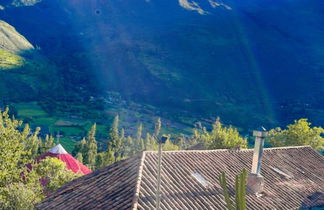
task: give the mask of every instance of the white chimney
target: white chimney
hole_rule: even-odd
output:
[[[267,133],[264,128],[262,130],[258,131],[253,131],[253,135],[255,138],[255,144],[253,156],[251,173],[249,175],[247,183],[248,190],[253,193],[257,194],[263,191],[264,180],[261,174],[261,167],[263,151],[265,137],[267,136]]]
[[[253,135],[255,138],[255,143],[253,157],[251,173],[253,174],[260,175],[261,169],[261,164],[263,152],[264,142],[265,137],[267,136],[267,132],[263,131],[253,131]]]

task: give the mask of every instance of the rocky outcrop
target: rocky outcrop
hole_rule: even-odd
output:
[[[18,54],[25,51],[33,50],[34,48],[32,44],[23,36],[18,32],[16,30],[14,27],[5,22],[0,20],[0,49],[16,54]]]

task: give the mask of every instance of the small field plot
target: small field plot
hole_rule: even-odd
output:
[[[31,118],[42,117],[48,116],[48,114],[35,102],[28,102],[26,103],[20,103],[14,104],[14,106],[18,111],[18,115],[20,118],[27,117]]]

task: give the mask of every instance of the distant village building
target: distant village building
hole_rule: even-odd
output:
[[[37,209],[155,209],[156,203],[157,152],[145,151],[140,155],[121,161],[103,169],[95,171],[71,182],[64,186],[37,205]],[[217,177],[224,171],[227,176],[231,194],[234,194],[234,177],[245,168],[250,170],[252,163],[252,158],[256,153],[249,149],[240,150],[209,150],[175,151],[163,152],[162,157],[161,188],[161,209],[227,209],[224,201],[223,192]],[[287,147],[263,149],[263,155],[261,172],[264,181],[261,192],[247,194],[247,209],[289,209],[308,208],[312,206],[323,206],[324,178],[324,157],[307,145],[298,147]]]

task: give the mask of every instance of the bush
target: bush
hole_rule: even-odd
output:
[[[287,125],[287,129],[284,130],[278,127],[269,131],[269,136],[268,140],[271,145],[276,147],[285,146],[294,146],[309,145],[315,149],[322,150],[324,149],[324,138],[320,136],[324,134],[324,129],[321,127],[311,127],[311,123],[306,119],[294,120],[294,124]]]

